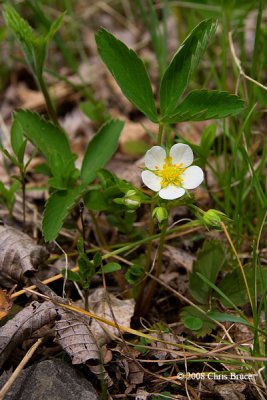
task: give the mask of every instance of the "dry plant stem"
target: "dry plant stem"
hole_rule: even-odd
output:
[[[224,223],[222,222],[221,221],[221,226],[228,241],[236,258],[242,274],[246,289],[250,304],[251,308],[252,311],[253,309],[253,304],[251,296],[250,291],[244,269],[239,257],[232,240],[230,236]]]
[[[252,78],[245,73],[241,65],[241,61],[240,60],[237,56],[235,50],[232,38],[232,32],[229,32],[229,42],[232,56],[237,67],[241,76],[242,76],[247,80],[260,87],[264,90],[267,90],[267,87]]]
[[[4,400],[4,399],[6,395],[9,391],[12,385],[18,377],[25,366],[29,360],[30,360],[34,353],[40,345],[44,339],[40,338],[32,345],[32,346],[23,358],[22,360],[11,376],[5,384],[0,391],[0,400]]]
[[[135,313],[135,318],[138,318],[142,316],[145,316],[150,309],[153,297],[157,284],[156,280],[151,280],[147,283],[144,279],[144,284],[142,288],[143,289],[139,296]],[[166,220],[162,229],[160,237],[159,246],[157,254],[157,258],[155,272],[155,277],[158,278],[161,272],[162,261],[164,246],[166,235],[167,229],[167,225],[168,221]]]
[[[85,244],[86,240],[85,229],[85,224],[83,215],[84,211],[84,203],[81,201],[79,205],[79,209],[81,221],[82,227],[83,246],[83,248],[84,253],[86,253],[86,248]],[[86,311],[90,310],[89,309],[88,296],[89,298],[89,290],[90,289],[86,288],[82,291],[84,291],[84,306]]]
[[[25,176],[23,171],[22,170],[21,176],[22,194],[22,199],[23,217],[23,231],[25,231],[26,227],[26,189]]]
[[[199,227],[196,227],[189,229],[186,231],[174,233],[171,234],[166,236],[166,240],[171,239],[189,234],[196,231],[197,230],[201,228]],[[106,254],[101,258],[104,259],[108,259],[117,255],[124,251],[129,250],[130,246],[126,246],[126,248],[124,247],[116,250],[112,252],[111,253],[106,251]],[[32,290],[36,289],[36,285],[32,285],[27,288],[20,290],[16,292],[11,295],[11,299],[16,298],[26,293],[28,289]],[[42,281],[43,284],[47,285],[55,281],[63,278],[63,274],[58,274],[54,276]],[[78,267],[77,266],[71,269],[74,273],[78,271]],[[156,235],[150,240],[158,240],[158,235]],[[76,253],[76,251],[74,255],[78,254]]]
[[[167,344],[178,349],[193,351],[195,355],[203,356],[203,355],[207,356],[215,354],[215,350],[209,351],[205,349],[193,346],[188,344],[176,343],[161,339],[134,329],[121,325],[117,325],[120,331],[134,335],[138,337],[142,337],[146,339],[151,341],[156,342]],[[107,325],[117,328],[114,322],[103,317],[93,313],[77,307],[59,302],[48,296],[44,295],[32,290],[26,290],[30,293],[32,293],[46,300],[50,301],[56,305],[65,309],[73,311],[83,315],[86,315],[90,317]],[[226,353],[222,353],[216,352],[216,356],[221,359],[231,359],[231,358],[239,360],[250,360],[263,362],[267,361],[267,357],[242,356]],[[219,325],[218,321],[214,321]]]
[[[120,271],[115,271],[113,274],[123,294],[124,298],[128,298],[129,296],[129,290],[127,284],[123,275],[121,271],[119,270]],[[97,219],[92,211],[89,211],[90,215],[92,219],[96,232],[97,235],[104,249],[109,251],[109,247],[103,234],[99,226]]]

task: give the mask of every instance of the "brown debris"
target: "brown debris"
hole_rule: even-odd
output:
[[[54,305],[50,302],[39,303],[35,301],[17,314],[14,318],[8,321],[0,330],[0,368],[8,358],[14,349],[20,345],[25,340],[30,338],[34,333],[45,325],[49,325],[54,323],[57,314]]]
[[[12,287],[16,283],[20,283],[24,284],[28,282],[28,278],[34,275],[34,274],[38,269],[39,265],[43,263],[48,257],[48,251],[42,246],[36,245],[32,239],[27,235],[10,226],[0,225],[0,284],[6,287]]]

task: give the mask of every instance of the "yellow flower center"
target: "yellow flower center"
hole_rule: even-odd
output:
[[[163,166],[161,170],[160,169],[159,171],[158,166],[154,172],[154,173],[161,178],[161,184],[162,188],[166,187],[172,184],[173,185],[180,187],[183,181],[181,175],[185,170],[187,168],[182,168],[183,163],[177,164],[173,164],[172,161],[172,157],[168,156],[170,157],[166,157],[164,161],[165,161]]]

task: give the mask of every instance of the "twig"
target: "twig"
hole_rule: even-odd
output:
[[[9,391],[12,385],[18,377],[27,363],[31,358],[35,352],[42,342],[44,338],[39,338],[31,347],[25,355],[13,373],[7,381],[0,391],[0,400],[4,400],[4,399],[6,395]]]
[[[228,36],[229,40],[230,48],[233,59],[239,71],[240,75],[244,77],[247,80],[253,83],[258,86],[267,91],[267,87],[252,78],[245,73],[241,65],[241,62],[239,58],[237,57],[233,42],[232,36],[232,32],[230,31]]]
[[[247,280],[244,270],[244,268],[241,262],[237,252],[235,248],[234,244],[227,230],[226,225],[222,222],[221,221],[221,226],[228,241],[230,245],[235,256],[241,271],[242,275],[245,285],[248,297],[251,307],[252,311],[253,309],[253,304],[249,286]]]

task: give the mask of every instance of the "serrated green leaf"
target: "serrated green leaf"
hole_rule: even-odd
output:
[[[50,122],[46,120],[36,113],[26,110],[20,110],[15,113],[14,119],[21,127],[25,135],[43,154],[47,159],[49,163],[51,153],[55,151],[59,153],[66,164],[68,163],[70,159],[74,159],[74,155],[71,151],[69,143],[67,138],[63,130],[57,127]],[[72,165],[74,166],[74,160]]]
[[[41,36],[37,37],[27,21],[22,18],[10,4],[6,4],[4,8],[4,17],[8,26],[12,31],[16,38],[18,40],[23,51],[27,62],[32,69],[34,74],[39,78],[42,73],[45,59],[46,55],[47,45],[47,41],[45,37]]]
[[[179,100],[187,86],[191,75],[197,67],[200,58],[204,53],[209,42],[215,33],[216,25],[211,19],[203,20],[199,25],[198,24],[184,41],[174,56],[162,79],[160,87],[160,108],[162,117],[166,117],[173,114]]]
[[[199,121],[213,119],[223,118],[236,115],[244,110],[244,102],[238,96],[225,92],[213,90],[214,91],[204,90],[195,90],[190,92],[186,98],[176,107],[173,114],[163,119],[163,122],[172,123],[188,121]]]
[[[222,245],[219,241],[215,240],[208,240],[204,242],[202,249],[198,253],[197,258],[193,265],[193,269],[189,277],[189,286],[192,296],[200,303],[204,304],[208,303],[209,299],[212,289],[209,285],[204,282],[199,280],[197,273],[199,272],[206,277],[213,283],[215,283],[218,274],[225,262],[225,253],[224,249]]]
[[[45,241],[51,242],[56,239],[63,224],[65,219],[78,200],[82,195],[85,189],[84,185],[74,189],[63,190],[55,192],[51,195],[46,204],[42,222],[42,230]]]
[[[106,30],[102,28],[96,33],[96,41],[99,53],[103,61],[114,77],[121,89],[124,95],[143,113],[153,122],[157,122],[157,114],[151,84],[143,62],[134,51],[130,49],[123,43]]]
[[[115,152],[118,146],[119,138],[125,122],[118,120],[111,120],[102,126],[98,132],[89,143],[84,156],[82,165],[81,170],[81,177],[82,181],[86,184],[90,184],[94,180],[99,169],[103,168],[110,159]]]
[[[203,337],[211,332],[215,327],[215,323],[211,320],[203,313],[194,307],[192,306],[187,306],[182,309],[181,315],[183,324],[189,329],[193,331],[194,335],[198,337]]]

